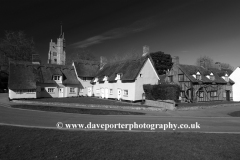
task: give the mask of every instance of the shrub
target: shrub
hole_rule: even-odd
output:
[[[146,99],[153,100],[173,100],[177,101],[179,99],[180,91],[180,87],[178,85],[174,84],[165,84],[151,85],[147,84],[149,85],[143,85],[143,88],[145,92],[146,98]]]

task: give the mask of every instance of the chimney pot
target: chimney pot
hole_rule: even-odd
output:
[[[143,55],[141,56],[147,56],[145,55],[149,54],[149,49],[150,51],[149,46],[145,45],[144,47],[143,45]]]
[[[179,57],[177,56],[172,56],[172,59],[173,65],[178,65],[179,63]]]

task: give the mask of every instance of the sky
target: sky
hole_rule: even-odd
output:
[[[55,43],[60,34],[60,24],[62,21],[66,44],[66,56],[70,56],[75,50],[83,48],[88,50],[97,57],[103,56],[108,57],[129,54],[134,52],[141,53],[144,45],[148,45],[151,52],[161,51],[172,56],[179,56],[180,64],[188,64],[192,65],[196,64],[196,59],[202,56],[207,56],[211,58],[216,62],[222,62],[227,63],[235,67],[240,66],[239,60],[240,60],[240,0],[150,0],[146,1],[138,0],[53,0],[2,0],[0,8],[0,18],[1,22],[0,29],[0,37],[3,37],[6,30],[17,31],[24,31],[29,38],[33,38],[37,51],[40,55],[42,61],[47,62],[47,59],[51,38]]]

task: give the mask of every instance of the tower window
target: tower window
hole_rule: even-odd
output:
[[[54,62],[57,62],[57,59],[54,59]]]
[[[53,56],[57,56],[57,53],[55,52],[53,52]]]

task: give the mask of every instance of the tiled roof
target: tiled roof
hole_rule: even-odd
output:
[[[212,68],[206,69],[202,67],[191,65],[187,65],[179,64],[179,67],[185,74],[189,79],[190,81],[195,82],[211,83],[216,82],[214,83],[219,83],[226,84],[227,82],[223,79],[222,79],[220,75],[226,72],[216,69],[217,68]],[[196,72],[200,72],[201,76],[202,74],[202,79],[200,80],[198,80],[191,75],[198,73]],[[211,72],[212,72],[215,78],[214,80],[211,80],[206,77],[208,74],[209,76]],[[231,79],[230,82],[230,83],[234,83]]]

